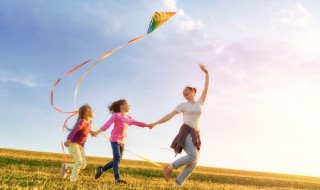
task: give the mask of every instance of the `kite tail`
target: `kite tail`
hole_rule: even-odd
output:
[[[71,114],[65,121],[62,129],[62,133],[63,133],[65,128],[66,128],[66,124],[69,119],[75,115],[78,114],[78,110],[72,111],[63,111],[55,106],[54,103],[54,90],[55,88],[64,77],[68,75],[82,67],[93,60],[93,58],[90,59],[80,64],[68,71],[57,80],[54,84],[51,91],[50,96],[51,106],[57,111],[61,113]],[[78,82],[75,90],[74,97],[74,101],[75,107],[77,110],[76,98],[78,90],[83,79],[88,73],[88,72],[107,57],[114,53],[116,51],[129,44],[137,41],[141,39],[146,36],[140,36],[133,39],[116,48],[113,50],[98,56],[99,58],[100,59],[93,64],[83,73]],[[169,19],[176,13],[174,12],[155,12],[150,22],[149,29],[148,27],[147,35],[154,31],[157,28]],[[67,158],[65,152],[63,144],[63,140],[61,138],[61,145],[64,156],[64,161],[67,162]],[[160,165],[149,160],[145,158],[135,154],[137,156],[155,165],[160,166]]]

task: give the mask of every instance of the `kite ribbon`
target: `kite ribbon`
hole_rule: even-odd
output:
[[[110,51],[99,56],[100,57],[98,61],[97,61],[88,68],[82,75],[78,81],[75,91],[74,96],[74,101],[75,107],[77,110],[76,98],[78,90],[82,81],[87,74],[92,69],[107,57],[114,53],[116,51],[129,44],[137,41],[141,39],[152,32],[169,19],[176,13],[174,12],[155,12],[152,18],[151,19],[148,30],[146,35],[137,37]],[[77,114],[78,114],[78,110],[72,111],[63,111],[60,109],[54,106],[54,90],[61,80],[61,79],[75,71],[93,60],[93,58],[90,59],[80,64],[67,72],[61,77],[56,81],[52,88],[51,93],[51,106],[57,111],[61,113],[63,113],[72,114],[65,120],[64,125],[62,130],[62,134],[66,126],[67,121],[72,117]],[[149,160],[141,156],[135,154],[127,150],[125,150],[145,160],[158,166],[160,166],[160,165]],[[67,161],[67,157],[66,157],[63,144],[61,139],[61,144],[63,151],[65,159],[65,163]]]
[[[78,90],[82,81],[87,74],[97,65],[106,58],[112,54],[116,51],[120,49],[126,45],[137,41],[143,38],[145,36],[140,36],[131,40],[116,48],[115,49],[103,54],[102,54],[101,58],[89,67],[82,75],[78,81],[78,83],[77,83],[74,95],[74,102],[76,109],[77,107],[76,98]]]
[[[143,38],[152,32],[169,19],[176,13],[174,12],[155,12],[150,22],[148,30],[146,35],[137,37],[118,47],[113,50],[106,53],[102,55],[100,59],[90,66],[82,75],[78,81],[78,83],[77,83],[74,95],[74,101],[75,107],[77,107],[77,103],[76,101],[77,97],[77,93],[81,83],[84,78],[92,68],[93,68],[97,65],[103,60],[107,57],[114,53],[116,51],[129,44],[137,41]]]
[[[64,113],[74,114],[77,111],[63,111],[60,109],[54,106],[54,90],[57,85],[58,85],[61,80],[61,79],[70,74],[81,67],[90,62],[93,59],[90,59],[86,61],[73,68],[67,72],[56,81],[52,88],[51,93],[50,100],[51,98],[51,106],[56,110],[59,112]]]

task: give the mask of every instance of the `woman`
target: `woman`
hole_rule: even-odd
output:
[[[204,65],[200,64],[200,68],[206,75],[204,88],[200,98],[196,102],[195,97],[196,93],[196,89],[188,86],[183,89],[183,95],[187,102],[180,103],[172,112],[162,118],[158,121],[152,124],[154,128],[154,126],[168,121],[176,115],[182,112],[183,116],[183,124],[178,134],[172,143],[171,148],[173,148],[176,153],[181,153],[182,149],[188,154],[176,160],[171,164],[164,167],[164,179],[168,182],[170,178],[172,170],[177,169],[185,165],[185,167],[180,173],[175,182],[177,186],[181,186],[190,175],[195,168],[197,163],[201,143],[200,139],[199,128],[198,124],[202,113],[202,107],[205,101],[208,89],[209,83],[209,74],[207,70]]]

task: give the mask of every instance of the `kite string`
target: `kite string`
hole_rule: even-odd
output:
[[[124,149],[124,150],[142,159],[156,166],[162,167],[161,166],[161,165],[145,157],[144,157],[132,152],[129,150],[125,148]],[[103,133],[101,133],[102,136],[106,138],[106,139],[110,141],[110,138],[106,135]],[[92,129],[93,127],[96,131],[97,129],[96,127],[92,125]]]
[[[139,36],[125,43],[111,51],[108,52],[101,55],[100,56],[101,58],[89,67],[83,74],[80,78],[78,82],[76,87],[74,100],[75,104],[75,108],[77,108],[76,99],[77,92],[81,83],[83,79],[88,73],[90,71],[98,64],[102,61],[107,57],[109,56],[126,45],[137,41],[141,39],[146,36]],[[62,135],[66,127],[66,124],[69,119],[75,115],[78,114],[78,111],[68,111],[66,112],[54,106],[54,90],[57,85],[58,85],[62,78],[70,74],[83,66],[91,61],[93,58],[90,59],[84,62],[73,68],[67,72],[61,77],[57,80],[52,89],[51,94],[51,104],[54,109],[62,113],[66,113],[71,114],[65,121],[62,130]],[[160,167],[161,165],[148,159],[147,158],[134,153],[127,149],[123,149],[126,151],[148,162],[152,164]],[[61,145],[64,157],[64,162],[67,163],[67,158],[64,147],[62,138],[61,141]],[[109,139],[106,135],[102,134],[105,138]]]
[[[66,129],[66,124],[69,119],[75,115],[78,114],[78,110],[72,111],[63,111],[55,106],[54,105],[54,90],[55,88],[63,78],[80,68],[93,60],[95,58],[92,58],[80,64],[68,71],[57,80],[54,84],[51,91],[51,106],[56,110],[61,113],[63,113],[72,114],[66,119],[62,128],[62,134],[63,134],[65,127]],[[137,41],[143,38],[145,36],[139,36],[125,43],[111,51],[108,52],[100,55],[100,59],[90,66],[84,73],[80,78],[76,87],[74,100],[75,104],[75,109],[77,109],[76,100],[76,95],[81,82],[91,69],[92,69],[103,60],[107,57],[109,56],[126,45]],[[60,142],[64,157],[64,162],[67,163],[67,158],[64,147],[62,137]],[[141,156],[137,155],[135,155],[145,160],[149,160]],[[125,150],[129,152],[131,151],[127,150]],[[135,153],[130,152],[133,154]]]
[[[82,80],[86,76],[89,71],[104,59],[109,56],[116,51],[128,44],[139,40],[146,36],[146,35],[144,36],[140,36],[131,40],[124,44],[118,47],[113,50],[99,56],[101,58],[87,69],[87,71],[83,74],[79,80],[75,90],[74,99],[75,107],[76,111],[63,111],[55,106],[54,105],[54,90],[55,88],[63,78],[78,69],[90,62],[93,58],[90,59],[80,64],[67,72],[57,80],[54,84],[52,88],[50,97],[51,99],[51,106],[57,111],[61,113],[64,113],[71,114],[65,121],[62,130],[62,134],[66,126],[67,121],[72,117],[78,113],[77,108],[76,100],[77,92]],[[147,33],[147,35],[152,32],[175,14],[175,12],[155,12],[155,13],[151,20]],[[133,153],[128,150],[124,149],[127,151],[145,160],[158,166],[160,166],[160,165],[149,160],[143,157]],[[65,153],[63,144],[61,139],[61,144],[63,152],[65,158],[65,162],[67,162],[67,158]]]
[[[78,81],[78,83],[77,83],[74,95],[74,99],[75,107],[77,107],[77,104],[76,99],[77,93],[82,81],[87,74],[97,65],[106,58],[111,55],[116,51],[129,44],[137,41],[141,39],[146,36],[139,36],[129,41],[114,49],[106,53],[102,54],[100,59],[91,65],[82,75]],[[125,148],[124,150],[146,161],[156,166],[162,167],[161,166],[161,165],[145,157],[144,157],[132,152],[129,150]],[[103,132],[102,134],[106,139],[110,140]],[[95,128],[94,126],[91,127]]]

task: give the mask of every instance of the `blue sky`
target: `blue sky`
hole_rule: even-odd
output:
[[[320,143],[318,136],[320,132],[319,120],[320,108],[320,48],[319,1],[313,0],[269,0],[257,1],[213,0],[202,2],[175,0],[149,1],[144,0],[130,1],[70,1],[61,3],[56,1],[13,1],[0,1],[0,102],[2,106],[0,113],[2,133],[0,140],[0,147],[34,150],[50,152],[61,152],[60,139],[64,139],[68,133],[61,134],[62,124],[67,115],[59,113],[50,107],[50,91],[55,81],[68,70],[88,59],[113,49],[135,37],[145,34],[154,11],[177,11],[176,15],[154,32],[141,40],[125,47],[103,61],[89,73],[80,86],[77,99],[78,105],[89,103],[95,111],[96,117],[93,121],[95,126],[102,126],[110,116],[106,108],[111,102],[121,98],[127,99],[131,105],[130,115],[134,118],[148,123],[153,122],[170,112],[181,102],[185,101],[182,95],[183,88],[187,85],[195,86],[201,92],[205,77],[198,67],[198,63],[203,62],[210,72],[211,84],[200,126],[203,144],[199,165],[225,168],[320,176],[320,154],[317,150]],[[179,115],[168,122],[158,126],[152,130],[130,127],[126,147],[130,150],[156,161],[169,162],[175,160],[174,153],[160,148],[167,148],[178,131],[183,117]],[[55,91],[55,105],[64,110],[74,110],[73,95],[78,79],[88,66],[64,78]],[[112,157],[110,144],[102,137],[93,139],[89,136],[86,146],[87,155],[93,156]],[[138,159],[126,152],[124,158]]]

